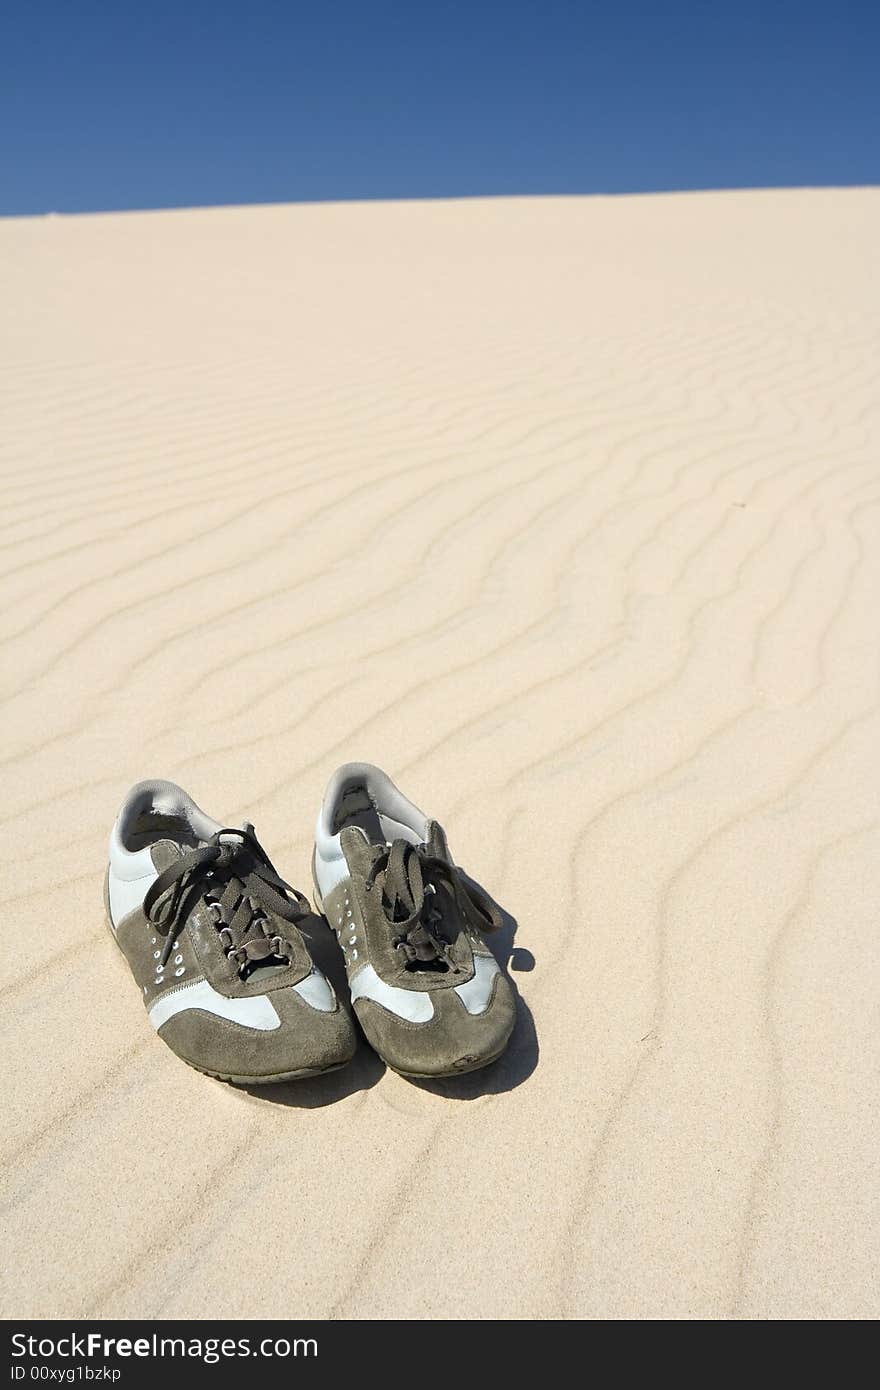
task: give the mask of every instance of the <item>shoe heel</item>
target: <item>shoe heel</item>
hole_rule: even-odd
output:
[[[315,905],[320,915],[325,915],[323,901],[318,884],[315,871],[316,859],[316,852],[313,848],[311,865],[312,869],[313,893]]]
[[[109,893],[109,865],[105,872],[103,883],[103,898],[106,922],[111,932],[115,938],[115,930],[112,919],[110,906]]]
[[[109,865],[104,876],[103,895],[105,915],[107,926],[113,939],[121,952],[122,948],[119,944],[117,933],[113,921],[111,913],[109,894]]]

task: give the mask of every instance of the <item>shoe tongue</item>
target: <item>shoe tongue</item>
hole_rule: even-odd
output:
[[[157,871],[161,872],[172,865],[175,861],[181,857],[184,851],[177,843],[171,840],[158,840],[151,845],[150,852],[153,864]]]
[[[153,842],[149,849],[154,867],[160,872],[172,865],[175,861],[184,856],[194,846],[184,846],[172,839],[160,839]],[[221,843],[236,845],[238,841],[237,836],[231,835],[227,837],[221,837]],[[200,841],[196,847],[204,848],[208,841]],[[240,828],[245,831],[248,826],[244,825]]]
[[[370,843],[366,834],[361,826],[345,826],[340,834],[340,842],[349,866],[363,872],[368,870],[376,854],[381,853],[381,848]]]
[[[449,852],[445,834],[441,826],[435,821],[429,821],[427,828],[426,845],[429,854],[438,858],[449,859]]]
[[[251,967],[247,977],[248,981],[252,981],[256,979],[263,981],[274,975],[283,973],[290,970],[290,962],[285,960],[279,963],[261,962]]]

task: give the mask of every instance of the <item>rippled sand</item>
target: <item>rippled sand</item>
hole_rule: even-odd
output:
[[[865,1318],[877,1315],[878,694],[880,194],[834,191],[282,207],[0,222],[3,501],[4,1103],[5,1316]],[[336,1076],[249,1095],[189,1071],[156,1038],[102,918],[101,880],[108,826],[129,783],[150,774],[179,779],[215,816],[252,819],[283,873],[307,889],[311,831],[326,776],[347,758],[376,760],[447,825],[454,853],[519,922],[496,945],[521,993],[521,1019],[508,1058],[484,1074],[423,1088],[385,1071],[368,1049]]]

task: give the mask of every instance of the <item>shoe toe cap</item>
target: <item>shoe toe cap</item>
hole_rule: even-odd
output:
[[[176,1053],[193,1066],[226,1079],[257,1084],[302,1074],[309,1075],[345,1064],[353,1056],[357,1040],[351,1018],[332,993],[313,989],[309,998],[292,986],[252,997],[260,1001],[261,1009],[252,1011],[260,1026],[251,1026],[200,1008],[189,1008],[175,1014],[160,1026],[160,1036]]]
[[[476,989],[464,998],[453,989],[429,991],[434,1013],[428,1021],[419,1022],[403,1019],[372,999],[360,999],[354,1004],[359,1020],[372,1046],[394,1070],[416,1077],[447,1076],[474,1070],[495,1060],[505,1048],[515,1023],[515,1003],[512,986],[501,971],[495,973],[483,1000]]]

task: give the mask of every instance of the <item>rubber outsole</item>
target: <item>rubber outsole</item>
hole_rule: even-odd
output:
[[[175,1052],[175,1056],[195,1070],[212,1078],[234,1085],[246,1087],[263,1086],[327,1075],[348,1065],[350,1059],[324,1068],[313,1068],[262,1076],[240,1076],[224,1074],[212,1071],[188,1060]]]
[[[508,1045],[506,1041],[504,1046],[491,1056],[466,1066],[441,1072],[421,1073],[406,1071],[396,1067],[386,1059],[382,1059],[390,1069],[407,1079],[426,1081],[446,1079],[471,1073],[482,1069],[491,1065],[502,1057]]]

